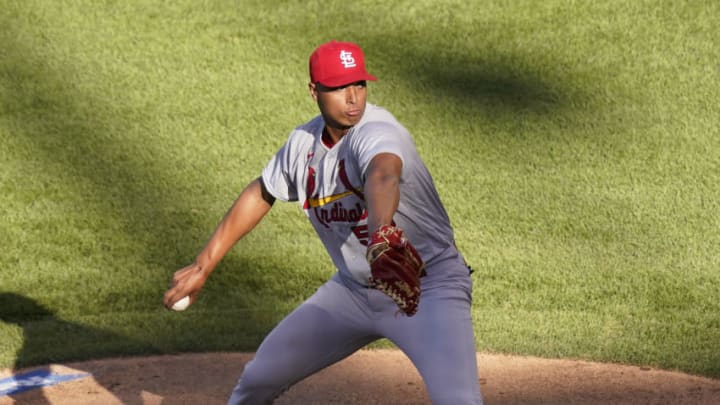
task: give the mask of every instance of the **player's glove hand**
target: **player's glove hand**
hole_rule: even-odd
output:
[[[415,315],[418,307],[420,295],[420,277],[425,276],[424,264],[420,256],[404,235],[402,230],[394,226],[385,225],[371,235],[367,252],[367,258],[371,269],[370,286],[382,291],[393,299],[401,310],[409,316]]]

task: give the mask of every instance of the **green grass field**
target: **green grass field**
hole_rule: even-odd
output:
[[[353,40],[365,48],[369,70],[381,79],[369,86],[369,101],[389,108],[412,131],[454,223],[458,244],[476,270],[473,310],[478,350],[648,365],[720,378],[720,45],[720,3],[713,0],[665,1],[430,1],[180,1],[4,0],[0,16],[0,368],[107,356],[190,351],[253,350],[277,321],[312,292],[335,270],[297,205],[278,203],[261,225],[225,258],[194,307],[183,313],[166,312],[160,302],[173,272],[192,260],[244,185],[254,179],[294,126],[317,114],[307,91],[307,58],[317,44],[330,39]]]

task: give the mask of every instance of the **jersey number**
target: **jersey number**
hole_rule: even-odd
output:
[[[352,231],[361,244],[367,246],[368,242],[369,235],[368,230],[368,226],[369,225],[365,224],[364,225],[360,225],[352,227]]]

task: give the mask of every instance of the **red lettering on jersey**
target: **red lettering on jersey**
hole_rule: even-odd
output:
[[[355,207],[348,209],[343,206],[342,202],[335,202],[330,209],[328,209],[317,207],[314,211],[318,219],[323,225],[327,225],[332,222],[356,223],[361,220],[367,218],[367,212],[364,207],[361,206],[360,203],[356,203]]]
[[[347,191],[328,196],[321,198],[319,196],[316,172],[313,167],[308,166],[308,170],[306,186],[306,199],[302,207],[306,210],[311,209],[317,221],[325,227],[329,229],[329,224],[338,222],[351,224],[359,222],[367,218],[368,214],[363,204],[364,198],[361,189],[353,187],[349,180],[345,167],[344,159],[338,162],[338,175],[341,182],[345,187]],[[367,225],[359,225],[350,228],[363,245],[367,245],[368,236]],[[343,205],[342,200],[353,195],[360,199],[360,202],[356,202],[354,207],[348,208]]]

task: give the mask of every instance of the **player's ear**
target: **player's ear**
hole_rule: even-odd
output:
[[[315,100],[313,101],[317,102],[317,87],[315,83],[310,82],[308,85],[308,87],[311,97]]]

